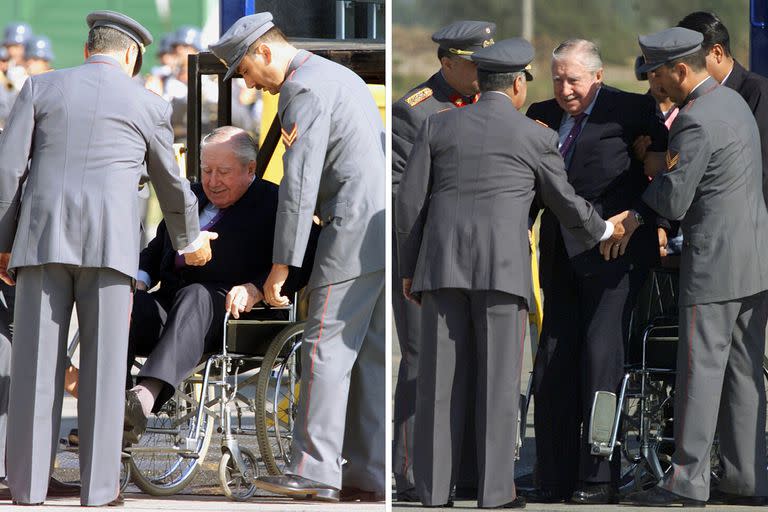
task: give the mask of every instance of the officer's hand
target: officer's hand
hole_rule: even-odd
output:
[[[634,155],[638,161],[644,161],[645,159],[648,147],[651,145],[651,137],[647,135],[641,135],[636,138],[632,145]]]
[[[244,283],[246,284],[234,286],[229,292],[226,297],[225,304],[225,309],[237,320],[241,312],[250,312],[255,304],[263,300],[264,296],[256,286],[251,283]]]
[[[0,253],[0,279],[6,284],[10,286],[15,285],[15,282],[8,273],[8,267],[10,259],[11,253]]]
[[[415,304],[420,305],[420,300],[415,296],[411,293],[412,281],[414,281],[410,278],[403,278],[402,282],[402,286],[403,294],[407,300]]]
[[[667,247],[668,243],[667,234],[665,229],[661,227],[657,228],[659,244],[660,257],[667,257]]]
[[[193,252],[184,254],[184,259],[186,264],[192,266],[204,266],[212,257],[212,252],[210,244],[210,240],[214,240],[218,238],[218,233],[214,232],[203,231],[199,233],[203,243],[199,249]]]
[[[264,285],[264,295],[266,302],[272,306],[288,306],[290,302],[289,298],[281,294],[283,286],[289,274],[289,266],[282,264],[273,264],[271,271]]]

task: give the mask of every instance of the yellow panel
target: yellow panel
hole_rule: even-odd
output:
[[[272,95],[265,91],[262,96],[263,102],[263,106],[260,133],[259,138],[259,145],[262,145],[271,124],[277,112],[277,108],[279,95]],[[278,144],[267,168],[263,178],[279,185],[283,175],[283,167],[282,162],[285,149],[281,139]],[[379,109],[383,122],[386,122],[386,118],[385,85],[369,84],[369,88]]]

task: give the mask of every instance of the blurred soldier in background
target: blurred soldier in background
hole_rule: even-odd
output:
[[[47,72],[52,70],[50,63],[55,57],[52,51],[52,47],[50,39],[45,36],[39,35],[28,39],[25,45],[25,56],[26,68],[28,76],[32,76]]]
[[[6,47],[0,45],[0,130],[4,127],[6,119],[9,113],[15,97],[15,89],[7,74],[10,63],[10,55]]]
[[[12,22],[5,26],[3,44],[9,53],[10,59],[9,69],[7,75],[17,91],[20,90],[27,77],[26,71],[24,65],[25,53],[25,42],[33,36],[32,31],[30,26],[26,23]]]

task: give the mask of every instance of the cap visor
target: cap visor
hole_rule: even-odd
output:
[[[238,57],[228,69],[224,77],[224,80],[228,80],[232,78],[232,76],[236,74],[240,64],[245,55],[244,51],[243,54]]]
[[[524,71],[526,78],[527,81],[533,81],[534,79],[533,75],[527,70],[524,70]]]
[[[666,62],[655,62],[653,63],[646,63],[642,65],[637,67],[635,71],[637,76],[637,74],[647,73],[656,69],[662,66]]]

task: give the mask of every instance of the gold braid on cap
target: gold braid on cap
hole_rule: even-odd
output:
[[[460,55],[471,55],[474,53],[473,51],[463,50],[452,48],[448,48],[448,51],[453,54]]]

